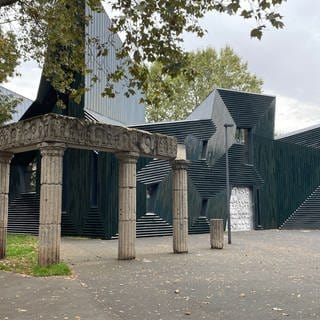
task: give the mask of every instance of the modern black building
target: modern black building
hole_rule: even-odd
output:
[[[45,113],[54,112],[95,121],[136,128],[175,136],[180,144],[185,144],[187,158],[190,162],[188,170],[189,226],[190,233],[208,231],[208,219],[213,218],[223,218],[226,222],[226,169],[225,124],[232,124],[227,133],[230,165],[231,203],[231,221],[234,230],[243,230],[286,227],[291,228],[320,228],[320,214],[318,209],[320,202],[320,153],[318,139],[320,132],[319,127],[274,140],[275,97],[271,96],[220,89],[215,90],[183,121],[146,124],[144,120],[144,107],[140,102],[140,94],[127,98],[121,94],[115,99],[104,98],[99,94],[106,83],[97,83],[84,96],[78,105],[64,95],[66,109],[56,108],[57,91],[42,77],[37,98],[21,116],[21,120]],[[118,212],[118,162],[113,154],[67,149],[64,156],[62,234],[95,237],[110,239],[117,236]],[[172,234],[171,166],[165,160],[140,158],[137,167],[137,231],[139,236]],[[37,233],[39,216],[39,197],[40,157],[38,151],[15,154],[11,167],[9,218],[9,232]],[[111,22],[104,12],[92,13],[94,17],[88,26],[86,34],[101,35],[107,39],[113,36],[113,43],[120,47],[121,41],[116,35],[102,33]],[[85,58],[95,72],[100,73],[102,63],[115,68],[118,62],[112,49],[107,59],[101,56],[99,61],[91,60],[88,52],[94,52],[95,48],[86,48]],[[89,81],[86,77],[78,78],[81,83]],[[124,86],[119,84],[118,91],[124,90]]]
[[[254,142],[255,136],[260,135],[272,141],[273,137],[275,104],[275,98],[271,96],[260,95],[221,89],[216,89],[203,101],[185,121],[166,123],[147,124],[134,127],[148,131],[174,135],[178,138],[178,142],[186,145],[187,159],[191,162],[188,169],[189,207],[189,226],[190,232],[200,232],[208,230],[208,218],[223,218],[226,222],[226,166],[225,129],[224,124],[232,124],[227,133],[228,137],[228,148],[230,168],[230,183],[233,188],[231,196],[231,219],[234,230],[249,230],[257,227],[261,224],[259,193],[264,181],[257,167],[257,157],[255,157]],[[138,172],[138,182],[147,186],[149,193],[149,209],[158,214],[167,221],[171,222],[171,207],[170,174],[164,169],[170,166],[163,161],[154,159]]]
[[[195,110],[186,120],[182,121],[134,125],[130,126],[148,131],[176,136],[179,143],[186,145],[186,156],[190,162],[188,170],[189,228],[190,233],[208,232],[208,219],[213,218],[223,218],[226,222],[225,123],[234,125],[228,130],[231,195],[231,217],[234,230],[246,230],[264,228],[319,228],[320,223],[318,205],[320,198],[320,153],[318,144],[319,126],[275,140],[273,136],[275,104],[275,97],[216,88]],[[117,181],[118,162],[112,154],[74,150],[67,150],[64,159],[63,206],[62,227],[62,235],[72,235],[97,237],[109,239],[117,235],[118,206]],[[157,159],[150,160],[141,158],[138,163],[137,179],[138,183],[137,197],[138,209],[138,235],[169,235],[171,231],[172,216],[171,199],[171,167],[169,162]],[[9,231],[37,233],[39,205],[39,169],[39,155],[35,152],[16,155],[12,163],[12,176],[10,190]],[[77,106],[80,116],[97,121],[109,122],[108,117],[100,114],[98,119],[82,106]]]

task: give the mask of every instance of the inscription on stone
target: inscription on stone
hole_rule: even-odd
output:
[[[250,188],[236,187],[232,189],[230,201],[230,205],[231,227],[232,231],[248,231],[253,229],[253,209],[252,192]]]

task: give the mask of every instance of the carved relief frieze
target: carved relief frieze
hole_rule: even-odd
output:
[[[0,150],[9,150],[14,152],[18,152],[22,149],[36,149],[38,144],[42,142],[54,142],[65,143],[67,147],[90,149],[112,152],[119,152],[123,151],[136,152],[144,156],[169,159],[175,159],[177,152],[177,143],[175,138],[159,134],[153,134],[135,129],[99,123],[84,119],[72,118],[54,114],[48,114],[37,117],[0,127]]]

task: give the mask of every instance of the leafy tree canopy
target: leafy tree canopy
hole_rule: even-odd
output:
[[[18,103],[22,100],[11,95],[2,94],[0,91],[0,125],[12,119],[12,114],[16,112],[15,109]]]
[[[163,65],[157,61],[150,66],[146,89],[147,115],[148,121],[154,122],[166,120],[177,120],[184,119],[196,106],[200,104],[211,91],[215,88],[222,88],[261,93],[263,81],[248,71],[248,66],[247,62],[243,62],[239,56],[238,57],[230,47],[226,47],[217,53],[214,49],[210,48],[200,51],[192,52],[188,54],[187,64],[184,69],[184,72],[175,77],[162,74]]]
[[[112,72],[106,74],[107,84],[103,95],[114,96],[113,82],[120,80],[127,80],[127,95],[133,94],[136,87],[141,88],[148,76],[148,67],[140,68],[141,64],[157,62],[161,63],[162,73],[172,76],[178,75],[183,69],[187,58],[181,47],[183,32],[191,32],[200,37],[204,35],[205,31],[199,24],[199,19],[209,12],[218,12],[241,16],[245,19],[255,21],[255,26],[250,33],[252,37],[261,38],[264,29],[269,25],[276,28],[283,28],[282,16],[278,13],[278,6],[286,0],[201,0],[197,1],[191,0],[142,0],[138,1],[126,0],[106,0],[117,15],[112,20],[111,31],[123,33],[125,39],[123,45],[117,52],[117,57],[126,61],[123,66]],[[0,65],[3,81],[12,74],[20,56],[24,59],[35,59],[41,66],[46,59],[44,74],[58,91],[69,94],[74,98],[78,99],[86,88],[73,88],[75,72],[83,74],[90,72],[85,66],[83,56],[84,44],[84,25],[90,21],[91,17],[85,15],[84,4],[88,5],[94,10],[101,10],[100,0],[0,0],[0,49],[6,48],[0,51]],[[93,39],[98,47],[103,49],[110,44],[99,43],[99,39]],[[124,70],[130,70],[130,78]]]

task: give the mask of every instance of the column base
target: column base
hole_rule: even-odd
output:
[[[135,259],[136,255],[135,247],[136,231],[136,221],[131,221],[125,220],[127,221],[120,220],[119,223],[119,230],[118,251],[118,259],[121,260],[131,260]]]
[[[7,228],[1,228],[0,226],[0,259],[4,259],[6,256],[6,250],[7,234]]]
[[[41,266],[46,266],[59,263],[60,261],[60,241],[61,229],[60,225],[40,225],[39,230],[39,241],[38,264]]]
[[[188,251],[188,219],[174,219],[173,222],[173,252],[176,253],[187,253]]]

